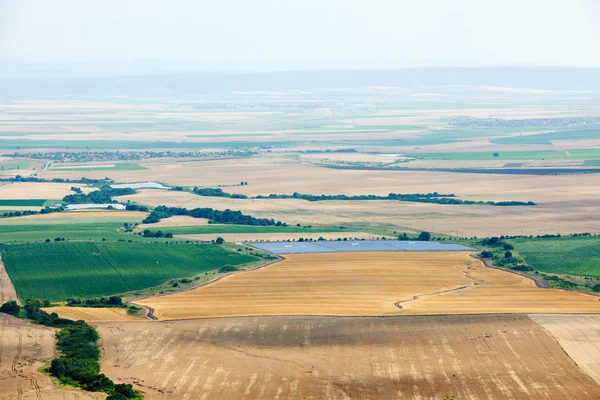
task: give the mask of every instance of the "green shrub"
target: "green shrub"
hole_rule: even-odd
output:
[[[6,313],[14,316],[18,315],[19,311],[20,311],[20,307],[16,301],[12,300],[5,303],[0,307],[0,312]]]

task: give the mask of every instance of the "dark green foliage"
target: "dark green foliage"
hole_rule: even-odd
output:
[[[218,270],[219,273],[223,273],[239,271],[239,270],[237,267],[228,265],[223,267]]]
[[[596,292],[600,292],[600,283],[596,284],[592,287],[592,290]]]
[[[157,223],[163,218],[167,218],[176,215],[183,215],[190,216],[194,218],[204,218],[209,219],[209,223],[232,224],[265,226],[277,224],[273,219],[261,218],[257,218],[243,214],[239,211],[235,211],[228,209],[222,211],[209,208],[200,208],[190,209],[175,207],[157,206],[150,214],[147,218],[142,221],[144,224]]]
[[[122,308],[127,306],[122,302],[122,298],[119,296],[111,296],[109,297],[103,297],[87,299],[67,298],[67,306],[82,307],[91,307],[118,308]]]
[[[193,192],[194,193],[201,196],[222,197],[242,199],[246,199],[248,196],[241,194],[232,194],[225,192],[219,188],[200,188],[194,187]]]
[[[508,251],[506,251],[504,255],[504,258],[507,259],[512,259],[513,255],[512,252]]]
[[[309,201],[352,200],[393,200],[414,202],[427,203],[458,205],[483,204],[501,206],[528,205],[536,205],[532,202],[508,201],[497,202],[487,201],[477,201],[456,199],[454,194],[440,194],[436,192],[423,194],[418,193],[410,194],[391,193],[387,196],[367,195],[358,195],[354,196],[342,195],[311,195],[296,192],[291,195],[277,194],[271,194],[268,196],[256,196],[255,199],[300,199]]]
[[[114,196],[119,196],[135,194],[134,190],[130,188],[112,188],[108,185],[103,185],[99,190],[93,191],[87,194],[79,193],[68,195],[63,198],[63,201],[70,204],[102,204],[115,203],[117,202],[111,198]]]
[[[514,246],[510,244],[506,243],[503,247],[504,250],[509,251],[514,250]]]
[[[424,231],[419,234],[418,240],[423,241],[430,241],[431,237],[431,234],[428,232]]]
[[[18,315],[19,311],[20,311],[20,307],[16,301],[12,300],[7,302],[6,302],[0,306],[0,312],[6,313],[14,316]]]
[[[159,230],[155,232],[153,232],[149,229],[145,229],[143,232],[143,236],[147,238],[163,238],[161,237],[172,238],[173,234],[169,232],[165,234],[163,234],[163,232]]]
[[[215,242],[215,243],[220,245],[224,243],[226,241],[221,237],[217,237],[217,238]]]
[[[62,355],[52,361],[49,370],[50,374],[59,379],[62,383],[77,386],[89,391],[107,393],[117,399],[134,399],[142,397],[141,393],[134,390],[131,385],[121,384],[115,385],[110,379],[100,372],[99,360],[100,356],[100,350],[98,345],[99,335],[95,328],[82,321],[71,322],[71,324],[61,329],[57,334],[57,348]]]
[[[54,327],[61,327],[69,325],[73,322],[67,319],[60,318],[56,313],[49,314],[43,310],[42,311],[40,307],[49,305],[49,304],[39,299],[36,298],[32,299],[27,299],[24,306],[27,318],[31,319],[35,323],[47,326]]]
[[[147,206],[132,204],[127,204],[126,206],[126,210],[133,211],[137,211],[148,212],[149,210]]]
[[[491,258],[493,257],[493,253],[491,251],[485,250],[479,254],[480,259],[481,258]]]

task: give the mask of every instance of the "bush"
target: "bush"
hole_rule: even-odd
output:
[[[493,253],[491,251],[485,250],[479,254],[480,259],[481,258],[493,258]]]
[[[513,256],[512,252],[508,251],[507,250],[504,254],[504,258],[507,259],[511,259]]]
[[[429,241],[431,238],[431,234],[428,232],[424,231],[419,234],[418,240],[423,241]]]
[[[234,266],[227,265],[219,269],[218,272],[221,273],[234,272],[240,270]]]
[[[20,307],[17,302],[13,300],[14,301],[9,301],[3,304],[0,308],[0,312],[6,313],[14,316],[18,315],[19,311],[20,311]]]
[[[217,238],[215,242],[220,245],[224,243],[226,241],[221,237],[217,237]]]
[[[592,290],[596,292],[600,292],[600,283],[596,284],[592,287]]]

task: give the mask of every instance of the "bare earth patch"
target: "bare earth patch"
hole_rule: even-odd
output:
[[[600,312],[600,302],[597,297],[561,290],[537,288],[532,280],[511,273],[488,268],[465,252],[366,252],[358,253],[287,254],[284,260],[260,269],[230,275],[212,284],[184,292],[145,299],[137,303],[154,309],[156,317],[161,320],[234,316],[279,315],[324,315],[357,316],[431,314],[518,313],[555,313]]]
[[[600,315],[530,315],[530,318],[541,325],[555,337],[566,352],[584,371],[600,384]]]
[[[2,261],[0,255],[0,304],[12,300],[17,300],[16,291],[14,287]]]
[[[46,182],[14,182],[0,186],[0,199],[52,199],[59,200],[63,198],[64,196],[76,193],[69,189],[73,186],[80,187],[84,193],[86,193],[98,189],[80,184]]]
[[[30,324],[16,318],[0,313],[0,399],[4,400],[13,399],[40,399],[49,400],[104,399],[105,395],[85,392],[73,389],[55,387],[48,376],[37,371],[50,361],[55,356],[55,330],[43,326]]]
[[[443,399],[445,395],[455,395],[457,399],[591,399],[600,397],[600,387],[569,358],[549,333],[524,315],[473,316],[455,316],[379,317],[254,317],[144,323],[96,323],[103,338],[102,372],[117,382],[131,382],[144,391],[147,399],[381,399]]]

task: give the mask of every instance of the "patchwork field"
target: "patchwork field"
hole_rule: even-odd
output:
[[[575,196],[572,191],[566,195],[556,188],[537,189],[547,200],[535,206],[523,206],[503,207],[487,205],[447,205],[392,201],[326,201],[312,202],[295,199],[233,199],[197,196],[190,193],[142,190],[138,194],[119,197],[120,202],[129,200],[152,206],[165,205],[192,208],[197,207],[228,208],[258,217],[274,218],[292,225],[299,223],[303,225],[325,224],[330,225],[358,225],[390,228],[394,230],[424,230],[458,236],[473,237],[484,237],[496,235],[535,235],[549,233],[568,233],[591,232],[600,233],[600,216],[597,212],[597,188],[585,188],[573,189],[579,192],[577,200],[567,200]],[[515,199],[539,201],[533,197],[504,194],[504,200]],[[410,192],[398,186],[393,192]],[[469,187],[476,184],[465,180],[462,184]],[[487,195],[488,199],[502,200],[498,196]],[[421,193],[433,190],[435,186],[428,189],[421,188]],[[549,199],[553,190],[555,194],[553,201]],[[487,179],[489,184],[494,181]]]
[[[188,291],[141,300],[136,303],[155,309],[155,317],[162,320],[216,317],[270,315],[329,315],[352,316],[431,314],[527,313],[565,313],[600,312],[600,298],[574,292],[537,288],[532,280],[514,274],[485,267],[482,263],[471,258],[467,252],[366,252],[362,253],[326,253],[285,255],[285,260],[259,269],[227,276],[212,284]]]
[[[70,297],[94,297],[122,293],[152,287],[163,283],[170,279],[189,277],[227,265],[234,266],[259,260],[253,256],[229,252],[219,245],[199,245],[152,243],[102,242],[60,242],[52,243],[14,244],[0,247],[3,261],[20,299],[37,298],[52,300],[65,300]]]
[[[38,370],[51,360],[55,356],[54,340],[55,330],[43,326],[31,324],[7,315],[0,313],[0,399],[5,400],[21,399],[66,400],[99,400],[106,397],[100,394],[91,393],[73,389],[54,386],[49,377]]]
[[[525,316],[519,315],[462,316],[364,317],[333,318],[323,317],[252,317],[145,323],[96,323],[103,338],[102,371],[115,381],[132,382],[145,393],[147,399],[253,399],[257,398],[352,399],[398,398],[439,399],[453,395],[458,399],[543,399],[554,398],[591,399],[600,397],[600,387],[571,360],[548,332]]]
[[[70,188],[73,186],[79,187],[84,194],[97,189],[95,188],[80,184],[45,182],[13,182],[0,184],[0,199],[8,200],[11,199],[48,199],[61,200],[64,196],[75,193]]]

